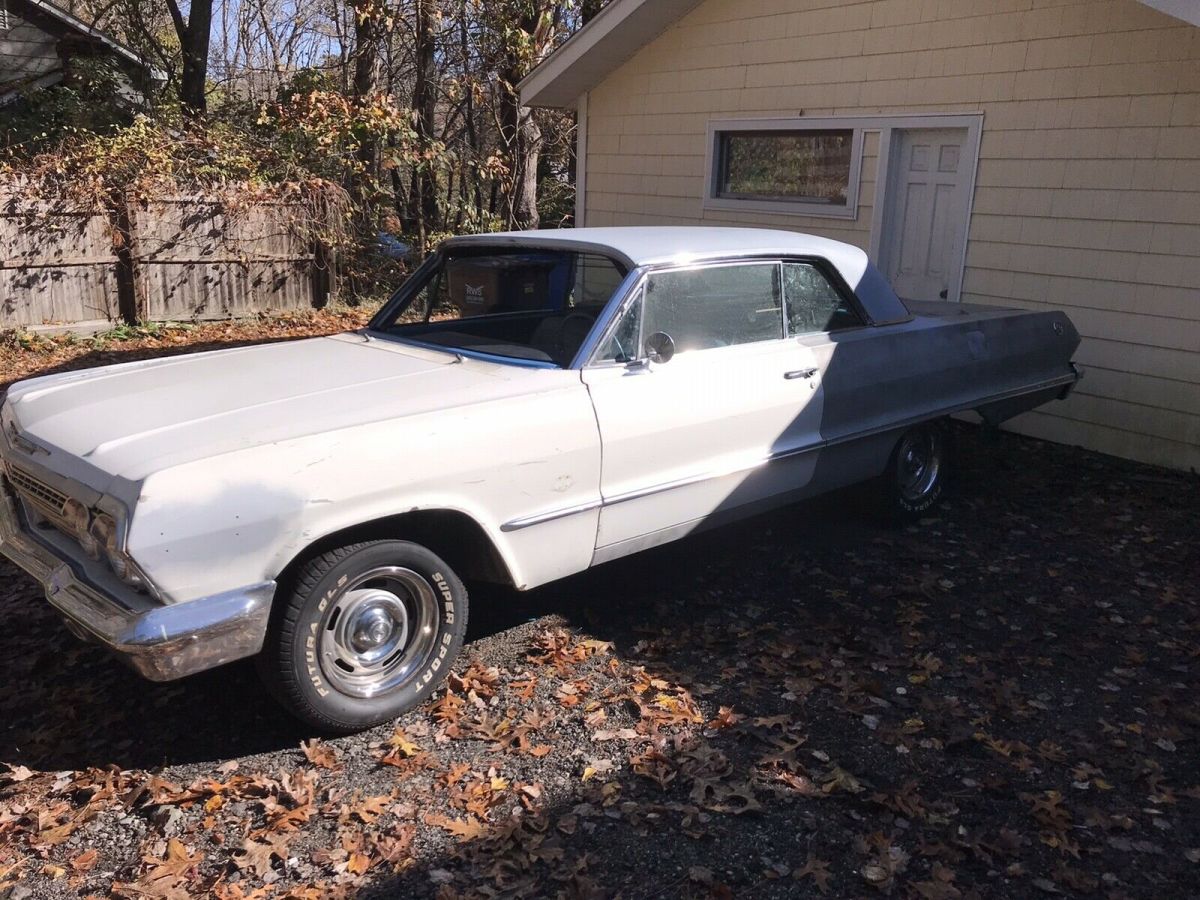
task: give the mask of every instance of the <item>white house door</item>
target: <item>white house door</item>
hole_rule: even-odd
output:
[[[967,128],[907,130],[898,133],[894,146],[893,169],[888,178],[887,223],[883,244],[886,273],[896,292],[903,298],[919,300],[957,299],[960,258],[967,229],[969,178],[973,169],[968,158]]]

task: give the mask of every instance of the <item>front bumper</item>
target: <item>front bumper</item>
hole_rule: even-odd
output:
[[[174,604],[136,603],[95,586],[80,574],[75,564],[25,531],[17,503],[0,479],[0,552],[43,584],[48,601],[64,617],[74,633],[100,643],[148,679],[166,682],[259,653],[263,645],[276,583],[269,581],[217,595]]]

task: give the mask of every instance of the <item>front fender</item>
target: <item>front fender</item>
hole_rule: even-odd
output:
[[[576,380],[576,386],[383,422],[246,449],[160,471],[146,478],[130,525],[129,551],[150,578],[173,602],[218,593],[227,586],[274,579],[303,550],[325,537],[354,526],[417,510],[452,510],[471,517],[489,537],[519,588],[530,587],[588,568],[595,545],[596,512],[585,508],[599,498],[600,441],[586,388]],[[584,508],[582,513],[507,534],[502,524],[551,508]]]

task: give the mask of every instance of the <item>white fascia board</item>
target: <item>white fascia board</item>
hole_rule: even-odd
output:
[[[699,4],[702,0],[613,0],[586,26],[574,35],[528,75],[518,86],[524,106],[573,109],[579,97],[588,92],[639,50]]]
[[[1145,5],[1178,19],[1193,25],[1200,25],[1200,0],[1137,0]]]

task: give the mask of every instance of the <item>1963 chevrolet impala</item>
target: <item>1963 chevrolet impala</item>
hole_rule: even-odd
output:
[[[431,694],[461,647],[468,617],[464,578],[504,582],[523,590],[733,518],[859,481],[876,479],[896,510],[917,514],[938,499],[945,466],[940,419],[970,409],[994,423],[1070,392],[1079,375],[1070,361],[1079,337],[1064,314],[901,301],[859,249],[813,236],[752,229],[628,228],[475,236],[446,241],[362,331],[310,340],[127,364],[34,379],[12,386],[2,407],[0,549],[37,578],[74,633],[105,645],[150,679],[167,680],[256,654],[268,687],[297,715],[323,730],[353,730],[393,717]]]

